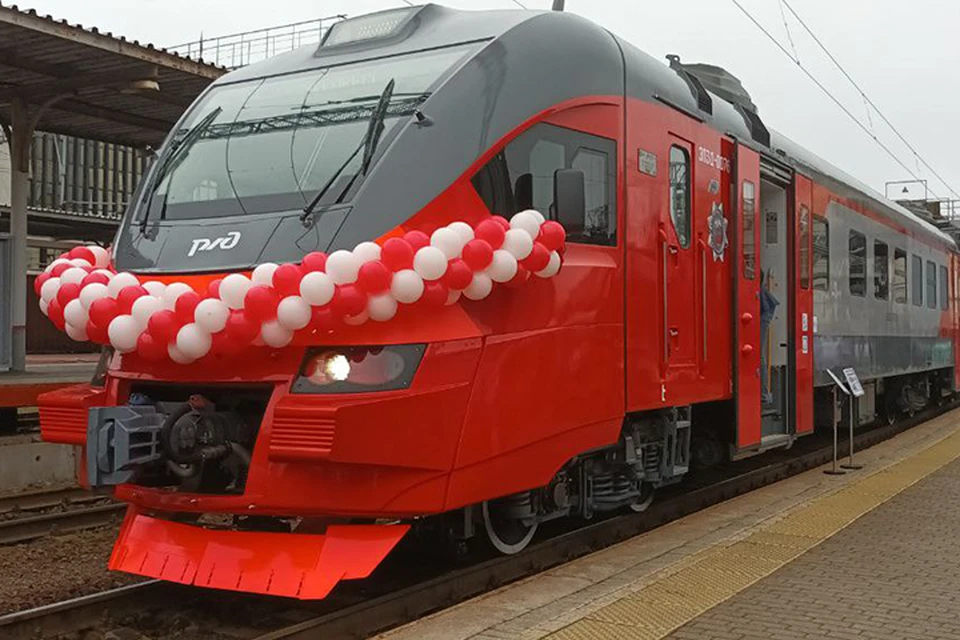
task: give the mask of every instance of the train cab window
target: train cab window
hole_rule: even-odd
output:
[[[813,223],[812,227],[813,235],[813,289],[821,291],[829,291],[830,285],[829,250],[829,222],[821,216],[813,216]]]
[[[669,164],[670,196],[669,206],[671,218],[680,246],[684,248],[689,247],[691,235],[691,193],[690,158],[687,150],[675,145],[670,148]]]
[[[902,249],[894,248],[893,273],[893,294],[894,302],[898,304],[907,304],[907,253]]]
[[[849,252],[849,288],[851,295],[862,297],[866,295],[866,285],[867,243],[864,234],[851,230],[849,234],[848,248]]]
[[[874,298],[881,300],[889,300],[889,258],[888,245],[880,241],[874,241]]]
[[[911,258],[911,276],[912,304],[915,306],[922,306],[923,300],[923,262],[921,257],[914,255]]]
[[[743,275],[745,279],[751,280],[755,279],[756,264],[755,221],[755,185],[749,181],[744,181],[742,187],[742,223]]]
[[[928,260],[926,264],[927,305],[928,308],[933,309],[937,309],[937,265],[932,261]]]
[[[805,205],[800,206],[799,225],[799,240],[800,244],[799,253],[800,285],[801,289],[806,290],[810,289],[810,217],[809,208]]]
[[[948,271],[946,267],[941,265],[939,269],[940,278],[939,282],[940,286],[940,306],[941,310],[946,310],[948,307],[949,298],[948,291]]]

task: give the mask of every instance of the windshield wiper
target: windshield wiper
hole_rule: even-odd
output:
[[[140,230],[141,234],[145,233],[154,193],[163,178],[178,166],[186,156],[185,151],[188,151],[193,144],[223,110],[218,106],[205,116],[178,141],[172,145],[170,151],[152,175],[149,188],[145,189],[147,200],[147,205],[140,222]]]
[[[305,223],[323,197],[329,190],[346,168],[362,150],[364,154],[360,171],[352,177],[346,187],[336,199],[336,203],[340,203],[359,175],[366,172],[375,149],[384,128],[384,122],[395,84],[395,80],[391,78],[380,95],[378,102],[371,115],[366,132],[360,143],[343,164],[333,173],[310,203],[305,207],[300,217],[300,221]]]

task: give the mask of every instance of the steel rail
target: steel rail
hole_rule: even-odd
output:
[[[115,521],[127,508],[127,504],[117,503],[75,508],[60,512],[47,513],[39,515],[0,520],[0,545],[20,543],[58,533],[72,532],[109,525]]]

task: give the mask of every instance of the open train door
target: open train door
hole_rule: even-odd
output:
[[[758,250],[760,239],[757,213],[760,209],[760,166],[758,153],[741,144],[735,143],[735,166],[736,214],[734,223],[736,256],[733,272],[734,325],[733,392],[735,406],[737,434],[736,449],[740,452],[758,448],[761,440],[761,410],[760,289],[760,275]]]
[[[795,192],[794,196],[796,233],[794,246],[795,250],[794,262],[795,268],[794,288],[795,294],[794,342],[795,350],[795,434],[801,435],[813,432],[813,321],[812,260],[812,220],[811,216],[812,184],[809,178],[796,173],[794,184]]]

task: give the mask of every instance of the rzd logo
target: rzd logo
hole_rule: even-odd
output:
[[[238,243],[241,237],[241,232],[233,231],[228,233],[224,236],[213,239],[203,238],[194,239],[188,253],[188,257],[192,257],[198,252],[202,252],[211,251],[216,249],[229,250],[235,247]]]

